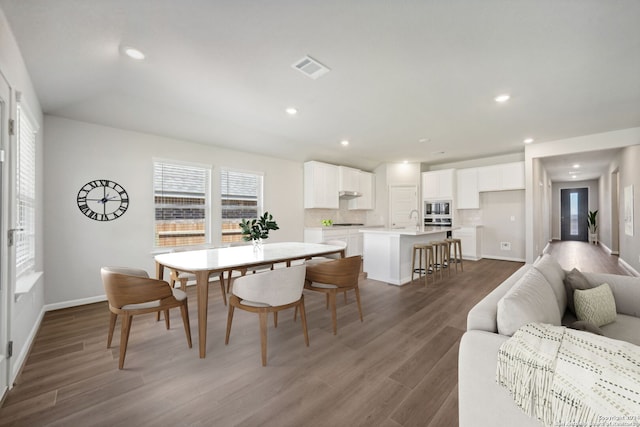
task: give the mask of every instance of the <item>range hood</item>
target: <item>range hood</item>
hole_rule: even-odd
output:
[[[339,193],[339,197],[342,199],[352,199],[363,196],[362,195],[362,193],[355,191],[340,191]]]

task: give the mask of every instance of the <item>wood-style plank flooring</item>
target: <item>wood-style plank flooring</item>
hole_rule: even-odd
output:
[[[236,310],[229,346],[224,345],[226,313],[217,285],[211,285],[207,359],[198,359],[195,288],[189,287],[190,309],[194,347],[188,350],[178,310],[173,310],[169,332],[152,314],[134,318],[124,371],[117,370],[118,336],[112,349],[106,349],[108,312],[105,302],[46,313],[22,373],[0,409],[0,425],[33,426],[332,426],[458,426],[457,357],[459,340],[465,329],[467,310],[523,264],[489,259],[464,263],[464,271],[428,285],[417,281],[401,288],[370,280],[361,281],[364,322],[359,322],[353,294],[346,305],[339,297],[337,336],[331,334],[331,322],[323,295],[305,293],[311,347],[305,347],[300,325],[283,311],[276,330],[269,324],[268,367],[261,367],[258,316]],[[604,252],[594,253],[585,242],[585,255],[574,255],[591,266],[603,266],[602,271],[611,271],[615,256],[603,263]],[[561,259],[568,250],[583,253],[571,246],[553,243],[551,253]]]

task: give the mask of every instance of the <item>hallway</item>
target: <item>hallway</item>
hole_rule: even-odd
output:
[[[618,263],[618,256],[611,255],[601,246],[579,241],[562,241],[554,240],[550,245],[548,253],[556,259],[565,270],[572,270],[574,267],[583,272],[594,272],[627,275],[632,275]]]

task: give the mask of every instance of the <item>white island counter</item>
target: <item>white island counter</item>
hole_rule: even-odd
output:
[[[409,229],[360,229],[364,237],[363,246],[363,270],[367,273],[367,277],[376,280],[399,286],[409,283],[411,279],[412,266],[411,264],[413,247],[414,243],[425,243],[446,238],[447,232],[452,231],[456,227],[424,227],[419,230]]]

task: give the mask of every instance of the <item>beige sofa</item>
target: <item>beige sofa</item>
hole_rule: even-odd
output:
[[[534,317],[539,317],[533,321],[555,324],[560,321],[563,325],[571,325],[577,318],[567,310],[567,295],[563,281],[567,273],[550,256],[545,255],[532,265],[525,265],[502,283],[475,306],[469,313],[467,319],[467,330],[461,340],[459,352],[459,427],[500,426],[512,426],[525,427],[543,425],[539,421],[524,414],[516,405],[507,391],[496,383],[497,354],[501,344],[507,340],[520,323],[526,324]],[[603,335],[640,345],[640,277],[635,277],[606,274],[584,273],[590,285],[595,287],[603,283],[609,283],[615,302],[617,315],[615,322],[600,327]],[[535,283],[534,289],[542,291],[531,297],[522,292],[513,292],[524,282]],[[505,299],[511,301],[511,309],[505,309]],[[521,311],[514,314],[514,307]]]

